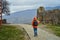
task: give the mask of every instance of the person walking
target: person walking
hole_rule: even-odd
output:
[[[38,25],[40,22],[36,19],[38,18],[34,17],[32,23],[33,28],[34,32],[34,37],[38,35],[37,32]]]

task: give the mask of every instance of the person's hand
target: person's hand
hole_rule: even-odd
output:
[[[38,24],[40,24],[40,21],[38,21]]]

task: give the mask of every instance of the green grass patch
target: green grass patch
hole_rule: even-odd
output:
[[[23,31],[16,28],[16,27],[8,25],[2,25],[0,28],[0,40],[24,40],[24,35],[25,35]]]
[[[60,25],[47,25],[46,29],[47,28],[48,28],[52,30],[54,34],[55,34],[60,37]]]
[[[40,26],[44,24],[41,23],[37,26]]]

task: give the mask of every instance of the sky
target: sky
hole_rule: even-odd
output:
[[[36,9],[41,6],[47,7],[51,7],[58,6],[60,5],[60,0],[6,0],[9,1],[10,5],[10,9],[11,13],[18,11],[21,11],[31,9]]]

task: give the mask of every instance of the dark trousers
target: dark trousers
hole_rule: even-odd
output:
[[[34,36],[37,36],[37,28],[34,28]]]

